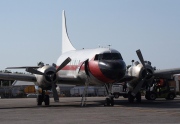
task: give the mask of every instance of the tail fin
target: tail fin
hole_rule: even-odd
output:
[[[62,16],[62,53],[72,50],[76,50],[71,43],[69,37],[68,36],[66,22],[65,12],[63,9]]]

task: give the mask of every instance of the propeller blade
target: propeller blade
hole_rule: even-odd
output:
[[[144,68],[146,68],[144,60],[141,52],[140,49],[136,51],[138,57],[142,64]]]
[[[85,72],[87,76],[89,76],[88,65],[89,60],[88,58],[85,62]]]
[[[86,59],[86,60],[82,62],[82,63],[79,67],[78,73],[79,73],[82,66],[88,59]]]
[[[59,67],[56,71],[56,73],[68,64],[71,60],[71,58],[69,56]]]
[[[54,100],[55,102],[59,102],[59,98],[58,95],[55,85],[55,83],[52,83],[52,88]]]
[[[33,68],[26,68],[26,71],[34,74],[37,74],[46,76],[46,74],[39,71]]]
[[[145,80],[146,79],[142,79],[134,89],[131,94],[131,95],[136,96],[136,95],[140,90]]]

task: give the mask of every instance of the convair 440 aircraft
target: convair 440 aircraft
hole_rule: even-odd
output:
[[[55,86],[56,83],[66,84],[83,85],[102,85],[106,84],[107,90],[109,94],[106,100],[108,105],[113,105],[114,101],[112,95],[110,95],[111,85],[115,82],[123,78],[126,72],[126,66],[120,53],[116,50],[108,48],[102,48],[88,49],[76,50],[71,43],[68,36],[67,32],[66,23],[65,13],[63,10],[62,17],[62,55],[57,59],[57,64],[49,65],[43,65],[31,67],[27,66],[28,67],[9,67],[6,69],[20,69],[24,68],[28,72],[33,74],[14,74],[0,73],[0,79],[16,80],[29,81],[35,82],[35,85],[41,87],[43,91],[41,95],[40,93],[37,98],[37,104],[41,106],[43,101],[47,105],[49,105],[49,96],[45,94],[45,91],[52,89],[54,98],[57,102],[59,100]]]
[[[24,68],[28,72],[33,74],[18,74],[0,73],[0,79],[14,80],[29,81],[33,82],[42,89],[42,93],[37,95],[37,105],[42,105],[42,101],[47,105],[49,105],[49,96],[45,94],[45,90],[53,90],[53,96],[55,101],[59,101],[59,100],[55,85],[56,83],[67,84],[81,85],[85,85],[85,90],[83,96],[85,96],[87,87],[89,85],[105,85],[107,93],[107,96],[105,101],[105,105],[109,106],[110,105],[114,105],[114,98],[111,91],[113,83],[118,82],[122,82],[126,81],[130,90],[128,94],[128,98],[129,102],[133,102],[135,98],[140,102],[141,98],[140,90],[143,88],[147,88],[152,82],[154,78],[168,78],[175,74],[180,73],[180,68],[175,69],[161,70],[154,70],[150,64],[145,62],[142,55],[140,50],[136,51],[141,63],[137,62],[126,71],[126,65],[121,55],[117,50],[109,48],[104,48],[86,49],[76,50],[71,43],[68,36],[67,32],[66,23],[65,13],[63,10],[62,17],[62,55],[58,59],[56,64],[48,65],[41,64],[41,65],[32,67],[28,66],[24,67],[10,67],[6,69],[20,69]],[[82,97],[82,105],[84,105],[85,101],[84,97]]]

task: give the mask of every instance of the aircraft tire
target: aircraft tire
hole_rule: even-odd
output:
[[[38,106],[42,105],[43,100],[42,99],[42,95],[37,95],[37,105],[40,105]]]
[[[106,98],[106,105],[109,106],[110,106],[111,102],[110,98]]]
[[[44,101],[45,105],[49,105],[50,101],[49,99],[49,95],[45,95],[44,97]]]
[[[114,106],[114,99],[112,97],[110,101],[111,106]]]
[[[139,104],[141,101],[141,93],[139,91],[136,95],[136,100]]]
[[[128,95],[128,101],[131,103],[135,102],[134,101],[134,99],[135,97],[131,95],[131,92],[129,92]]]

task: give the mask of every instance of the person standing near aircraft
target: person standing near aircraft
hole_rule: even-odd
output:
[[[123,92],[126,92],[127,86],[126,82],[123,82]]]

